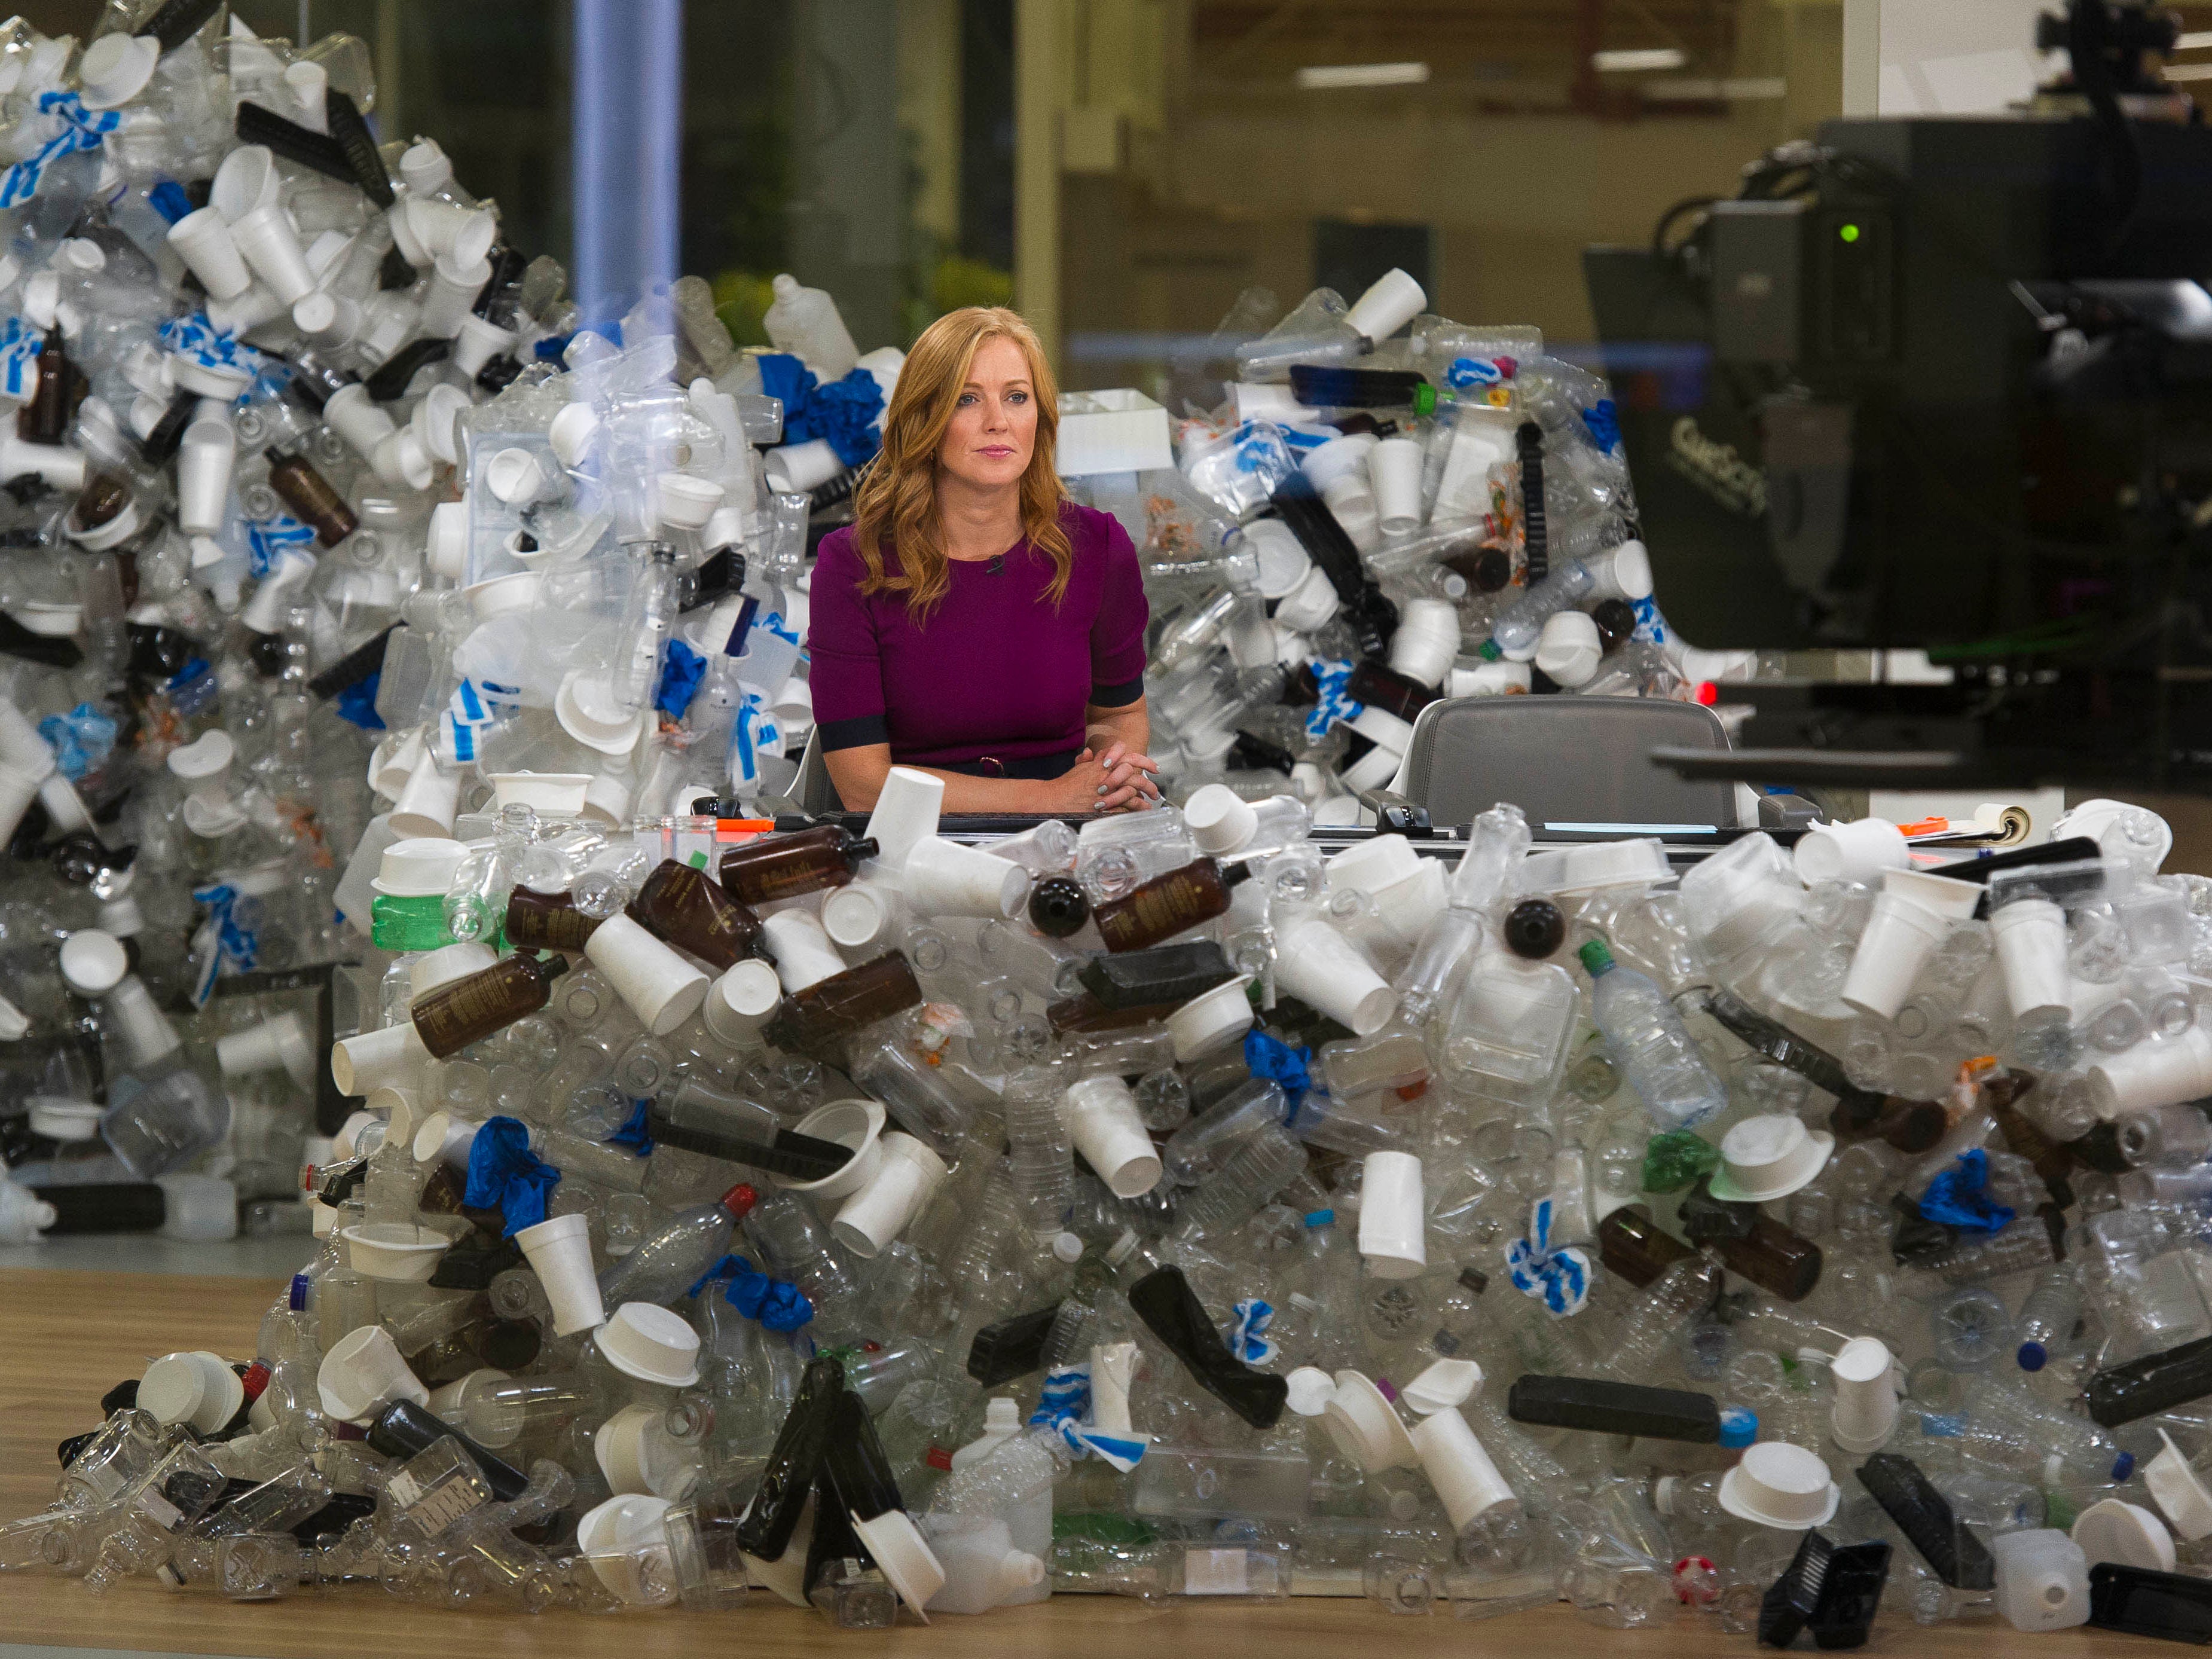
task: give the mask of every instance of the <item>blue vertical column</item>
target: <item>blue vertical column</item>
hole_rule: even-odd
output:
[[[573,287],[586,318],[598,321],[617,314],[652,284],[672,281],[678,274],[680,156],[683,111],[683,0],[573,0],[572,182],[574,243]]]

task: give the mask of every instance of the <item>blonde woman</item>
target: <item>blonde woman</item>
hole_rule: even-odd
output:
[[[810,681],[817,726],[831,779],[848,811],[871,808],[893,763],[944,776],[945,811],[1067,813],[1143,809],[1157,801],[1142,678],[1147,610],[1135,550],[1116,519],[1064,500],[1054,465],[1057,390],[1035,333],[1016,313],[1002,307],[967,307],[939,319],[913,346],[883,422],[884,447],[856,496],[854,525],[823,538],[811,587]]]

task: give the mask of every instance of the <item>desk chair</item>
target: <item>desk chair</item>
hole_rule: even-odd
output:
[[[1464,823],[1500,800],[1519,805],[1540,835],[1546,823],[1695,823],[1735,829],[1744,823],[1735,784],[1725,781],[1687,781],[1650,762],[1650,751],[1663,744],[1723,750],[1729,747],[1723,723],[1709,708],[1659,699],[1548,695],[1473,697],[1431,702],[1419,714],[1395,793],[1426,810],[1438,828]]]

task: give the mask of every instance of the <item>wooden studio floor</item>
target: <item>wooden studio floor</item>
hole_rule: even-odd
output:
[[[72,1581],[13,1574],[0,1580],[0,1656],[22,1653],[16,1644],[297,1659],[345,1659],[416,1651],[602,1659],[611,1642],[629,1659],[691,1654],[737,1638],[755,1653],[942,1655],[950,1659],[1126,1659],[1130,1639],[1220,1655],[1262,1654],[1269,1659],[1332,1659],[1378,1641],[1412,1642],[1428,1652],[1519,1656],[1549,1642],[1579,1655],[1697,1656],[1759,1653],[1748,1638],[1723,1638],[1703,1620],[1654,1632],[1611,1632],[1579,1621],[1564,1607],[1482,1622],[1393,1620],[1361,1601],[1300,1599],[1276,1606],[1186,1604],[1164,1609],[1115,1597],[1066,1596],[972,1619],[943,1614],[927,1628],[909,1620],[891,1632],[840,1633],[816,1615],[760,1598],[741,1611],[708,1617],[674,1609],[609,1615],[431,1613],[362,1590],[247,1606],[130,1579],[101,1601]],[[192,1346],[244,1357],[276,1288],[271,1279],[0,1269],[0,1517],[12,1519],[43,1509],[52,1495],[57,1442],[94,1425],[99,1395],[156,1354]],[[2145,1659],[2172,1646],[2084,1629],[2029,1638],[1991,1624],[1925,1630],[1886,1617],[1867,1651],[1928,1656],[2005,1650],[2052,1659]]]

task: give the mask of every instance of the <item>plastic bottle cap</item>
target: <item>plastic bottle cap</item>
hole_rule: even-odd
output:
[[[1054,1238],[1051,1248],[1054,1257],[1063,1264],[1073,1265],[1079,1262],[1084,1253],[1083,1241],[1076,1235],[1067,1231],[1061,1231]]]

